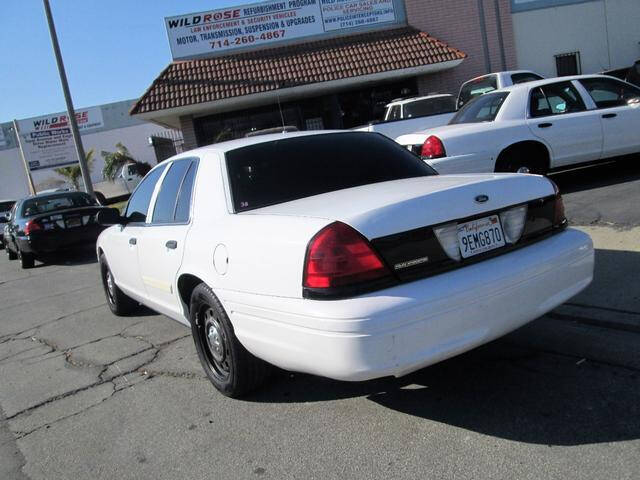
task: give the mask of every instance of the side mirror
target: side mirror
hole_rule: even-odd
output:
[[[119,225],[125,225],[128,220],[120,215],[120,211],[116,208],[106,208],[108,209],[103,209],[98,212],[96,219],[99,224],[104,226]]]

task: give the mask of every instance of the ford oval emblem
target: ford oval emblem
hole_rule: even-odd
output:
[[[475,201],[478,203],[484,203],[488,201],[489,199],[490,198],[486,195],[479,195],[475,197]]]

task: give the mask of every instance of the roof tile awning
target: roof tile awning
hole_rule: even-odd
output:
[[[412,27],[395,29],[337,38],[203,59],[173,62],[163,71],[131,109],[131,114],[145,114],[249,95],[325,82],[335,81],[455,61],[460,62],[466,54]]]

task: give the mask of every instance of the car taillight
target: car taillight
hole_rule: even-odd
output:
[[[351,227],[341,222],[334,222],[321,230],[313,237],[308,245],[303,280],[303,287],[318,289],[327,289],[352,285],[368,281],[376,280],[390,275],[389,271],[378,256],[372,249],[367,239]]]
[[[563,200],[558,187],[557,184],[550,179],[548,179],[551,183],[554,189],[555,196],[554,207],[554,217],[553,224],[554,228],[562,227],[567,224],[567,222]]]
[[[29,235],[36,231],[42,230],[42,226],[34,220],[31,220],[25,223],[24,231],[25,235]]]
[[[430,159],[441,158],[446,156],[446,154],[443,143],[437,136],[431,135],[425,141],[422,146],[421,151],[421,157]]]

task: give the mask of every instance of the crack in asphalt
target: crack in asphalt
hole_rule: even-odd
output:
[[[594,326],[611,330],[640,334],[640,325],[635,325],[617,322],[611,322],[604,320],[596,319],[588,317],[566,314],[555,312],[548,312],[547,316],[554,319],[564,321],[572,321],[583,325]]]
[[[640,315],[640,312],[622,309],[592,305],[583,304],[570,302],[565,302],[563,305],[573,306],[590,309],[594,309],[607,311],[611,312],[627,314],[634,315]]]
[[[174,372],[155,371],[150,373],[144,368],[153,363],[164,349],[173,344],[189,336],[188,334],[163,342],[157,344],[136,336],[126,336],[121,333],[134,325],[127,327],[120,333],[89,342],[85,344],[74,347],[74,349],[108,338],[119,336],[126,338],[136,338],[148,344],[149,347],[117,359],[106,364],[93,364],[86,362],[74,360],[71,356],[73,349],[62,351],[52,342],[34,337],[33,340],[47,346],[52,350],[41,355],[45,355],[54,351],[58,352],[65,356],[65,362],[77,368],[85,368],[100,369],[96,381],[90,384],[46,399],[32,406],[14,413],[10,416],[6,417],[7,420],[11,420],[49,404],[91,389],[107,383],[113,383],[115,388],[115,380],[122,378],[128,382],[124,376],[136,373],[141,373],[147,379],[162,375],[171,376],[179,376]],[[156,350],[153,356],[150,360],[118,374],[108,379],[103,378],[110,366],[122,361],[152,350]],[[185,372],[180,378],[192,378],[187,375],[191,372]],[[125,388],[119,389],[116,386],[116,392]]]
[[[0,312],[6,310],[20,306],[33,303],[33,299],[28,301],[22,302],[3,307],[0,308]],[[69,290],[61,293],[65,295],[79,292],[85,290],[94,288],[96,287],[92,285],[80,287],[74,290]],[[37,300],[39,301],[48,299],[61,296],[60,292],[46,296],[38,297]]]
[[[21,339],[20,336],[26,334],[30,332],[36,331],[43,327],[54,323],[72,316],[86,312],[103,307],[107,303],[102,301],[102,303],[66,314],[60,316],[37,325],[29,327],[29,328],[19,332],[5,334],[0,336],[0,344],[2,344],[12,340]],[[31,334],[27,335],[31,337]]]

